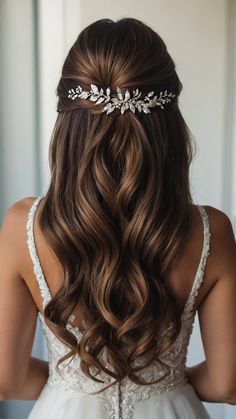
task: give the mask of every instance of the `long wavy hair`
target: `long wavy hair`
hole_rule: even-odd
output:
[[[174,63],[162,39],[151,27],[134,18],[123,18],[116,21],[106,18],[96,21],[82,30],[66,57],[57,89],[58,103],[58,115],[52,135],[49,152],[51,175],[50,185],[45,195],[39,217],[39,225],[51,248],[63,267],[64,273],[63,285],[45,308],[46,323],[61,340],[69,346],[69,352],[57,363],[79,354],[81,371],[93,380],[104,382],[98,378],[97,372],[104,372],[119,381],[126,377],[138,384],[145,384],[138,373],[160,357],[165,350],[172,345],[181,327],[181,313],[168,285],[168,272],[172,262],[176,258],[193,219],[193,208],[189,182],[189,166],[193,156],[192,136],[178,107],[178,100],[182,85],[176,72]],[[91,83],[115,93],[117,86],[122,90],[139,88],[145,96],[151,90],[157,92],[168,90],[177,96],[163,109],[157,106],[151,109],[151,114],[127,111],[123,114],[117,109],[108,115],[102,111],[104,104],[96,105],[91,101],[83,99],[72,100],[68,98],[68,90],[79,85],[85,90],[90,90]],[[85,323],[82,336],[79,342],[65,326],[76,307]],[[169,324],[174,324],[173,333],[168,339],[161,340],[161,336]],[[102,361],[104,350],[111,369]],[[136,359],[140,360],[139,367],[135,366]]]

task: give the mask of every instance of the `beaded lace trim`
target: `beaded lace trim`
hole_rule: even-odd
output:
[[[28,216],[27,224],[26,229],[27,227],[27,242],[30,255],[33,263],[33,267],[36,278],[39,285],[40,292],[42,297],[43,305],[43,309],[44,309],[46,305],[51,299],[51,295],[45,279],[39,259],[36,248],[34,236],[33,226],[33,222],[35,211],[42,197],[38,197],[34,202],[31,208],[30,209]]]
[[[210,236],[208,215],[203,207],[198,205],[197,207],[202,217],[204,230],[204,236],[201,256],[199,264],[190,293],[182,313],[182,320],[181,329],[173,345],[165,352],[161,355],[160,360],[166,363],[170,368],[170,374],[160,382],[155,384],[142,386],[134,383],[127,378],[120,383],[115,384],[101,393],[94,396],[101,398],[103,408],[109,412],[109,419],[132,419],[135,402],[144,400],[162,393],[176,390],[186,383],[185,369],[188,343],[193,329],[194,313],[194,304],[203,280],[204,271],[207,259],[210,249]],[[91,398],[93,393],[104,387],[104,383],[98,383],[90,379],[81,372],[80,365],[80,360],[77,354],[73,359],[68,359],[59,365],[59,373],[56,369],[57,361],[68,352],[68,347],[56,337],[46,324],[43,314],[39,313],[39,318],[41,322],[42,329],[47,341],[49,364],[49,376],[47,384],[67,391],[90,395]],[[39,196],[34,202],[29,212],[27,226],[28,244],[30,255],[32,259],[34,271],[43,301],[43,307],[45,307],[52,297],[45,279],[37,252],[35,243],[33,227],[33,217],[38,204],[41,198]],[[140,373],[140,377],[148,382],[152,381],[164,375],[163,367],[158,362],[154,362],[152,365]],[[78,327],[73,326],[68,322],[66,327],[76,338],[79,343],[82,333]],[[102,372],[99,377],[107,384],[111,383],[112,378]],[[163,339],[171,333],[173,324],[170,324],[163,334]],[[73,321],[76,316],[72,315],[69,320]],[[109,369],[109,366],[104,358],[104,361]],[[141,362],[137,360],[137,365]]]
[[[210,252],[210,239],[211,235],[209,227],[209,221],[207,212],[203,206],[198,205],[197,207],[202,217],[203,223],[203,236],[204,234],[202,251],[200,260],[193,284],[188,298],[184,308],[184,316],[191,315],[194,308],[194,304],[196,300],[201,284],[202,284],[206,262]]]

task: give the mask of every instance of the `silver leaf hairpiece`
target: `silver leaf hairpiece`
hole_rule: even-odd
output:
[[[73,89],[69,90],[68,98],[75,100],[76,98],[87,99],[94,102],[96,106],[97,105],[103,102],[105,105],[102,112],[107,111],[106,114],[113,112],[116,108],[121,110],[121,115],[127,110],[131,110],[134,114],[137,107],[139,112],[150,113],[150,108],[155,106],[159,106],[164,110],[164,105],[172,100],[176,95],[171,92],[168,93],[167,90],[160,92],[158,98],[156,94],[154,97],[154,91],[149,92],[144,99],[139,99],[142,93],[137,89],[133,91],[133,95],[132,99],[128,88],[122,95],[121,89],[117,86],[117,97],[110,97],[110,87],[106,87],[106,94],[101,87],[100,92],[96,85],[92,84],[90,91],[84,91],[81,86],[78,85],[75,90]]]

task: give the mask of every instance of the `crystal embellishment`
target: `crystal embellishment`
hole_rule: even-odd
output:
[[[75,89],[70,89],[68,92],[68,99],[74,100],[77,98],[83,99],[87,99],[94,102],[96,106],[97,105],[102,103],[105,104],[102,112],[106,111],[106,115],[112,112],[116,109],[120,109],[121,114],[130,109],[134,114],[137,108],[139,112],[150,113],[150,108],[157,106],[163,109],[166,104],[170,102],[176,95],[170,91],[168,94],[167,90],[159,92],[159,96],[155,95],[154,91],[149,92],[143,99],[139,99],[142,94],[138,88],[132,92],[132,97],[128,89],[122,93],[121,89],[117,86],[117,96],[110,98],[111,91],[110,87],[106,87],[105,94],[103,88],[99,89],[95,84],[91,84],[91,88],[90,91],[83,90],[79,84]]]

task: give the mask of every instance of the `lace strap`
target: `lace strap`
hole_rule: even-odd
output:
[[[203,281],[205,268],[206,264],[207,258],[210,252],[210,239],[211,235],[209,225],[209,220],[207,212],[203,206],[197,205],[199,211],[202,218],[204,231],[203,245],[202,250],[200,261],[198,267],[189,296],[186,303],[184,307],[183,313],[184,317],[188,317],[192,315],[195,302],[201,285]]]
[[[35,243],[33,223],[35,211],[41,199],[40,195],[34,202],[29,211],[28,216],[26,228],[27,228],[27,242],[30,256],[32,260],[33,264],[33,268],[39,287],[43,302],[43,310],[46,305],[51,299],[51,295],[46,281],[43,273],[39,258],[37,252]]]

